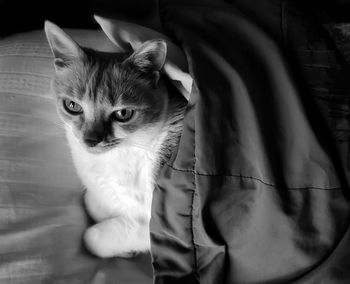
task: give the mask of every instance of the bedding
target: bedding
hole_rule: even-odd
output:
[[[50,82],[54,71],[52,55],[43,31],[39,30],[10,36],[0,40],[0,283],[8,284],[69,283],[93,284],[124,283],[152,283],[152,271],[150,255],[145,254],[132,259],[98,259],[87,252],[82,243],[82,234],[92,221],[87,216],[82,199],[84,191],[75,173],[61,122],[57,115],[53,98],[50,88]],[[104,51],[117,51],[115,46],[101,31],[83,30],[68,30],[75,40],[85,46],[89,46]]]
[[[154,194],[151,224],[151,255],[142,255],[132,259],[98,259],[87,252],[81,241],[82,234],[91,221],[86,214],[82,201],[83,190],[75,174],[61,125],[50,92],[50,79],[53,73],[52,56],[42,31],[19,34],[0,39],[0,283],[141,283],[223,283],[329,283],[344,284],[350,282],[349,129],[349,64],[330,29],[326,30],[310,12],[316,9],[305,8],[300,1],[268,0],[255,1],[249,0],[224,1],[204,0],[160,0],[161,22],[170,39],[175,41],[185,52],[193,82],[191,89],[187,75],[184,82],[189,100],[183,132],[178,149],[160,173]],[[107,51],[115,51],[117,47],[98,31],[69,30],[79,43]],[[345,5],[349,1],[339,0],[330,16],[346,21]],[[114,23],[97,17],[101,26],[113,41]]]
[[[350,283],[350,210],[348,136],[339,137],[339,131],[349,132],[348,100],[350,92],[348,66],[335,48],[334,43],[315,15],[310,14],[300,1],[253,1],[233,1],[193,0],[162,0],[160,6],[162,24],[169,36],[177,41],[185,51],[194,82],[178,150],[161,171],[154,194],[151,223],[152,257],[155,283]]]

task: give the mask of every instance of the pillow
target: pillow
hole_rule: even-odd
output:
[[[54,72],[52,55],[43,31],[34,31],[8,37],[0,41],[0,233],[0,268],[1,282],[8,283],[134,283],[152,283],[152,270],[150,257],[147,253],[132,259],[117,259],[101,260],[89,254],[83,245],[82,234],[91,221],[86,214],[82,201],[83,189],[76,175],[65,138],[61,122],[57,115],[53,97],[50,92],[50,81]],[[77,30],[66,31],[80,44],[104,51],[114,51],[118,50],[101,31]]]

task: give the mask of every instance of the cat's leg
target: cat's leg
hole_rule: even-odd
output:
[[[150,242],[148,222],[145,222],[125,219],[120,217],[107,219],[88,228],[84,236],[84,240],[87,247],[91,252],[97,256],[104,258],[117,256],[118,257],[131,257],[140,252],[145,252],[150,249]]]

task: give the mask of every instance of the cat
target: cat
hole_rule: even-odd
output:
[[[134,51],[117,53],[107,53],[80,46],[74,40],[55,24],[45,21],[45,32],[54,57],[55,75],[52,81],[52,89],[56,99],[58,112],[65,125],[66,134],[78,175],[86,189],[84,196],[84,202],[88,213],[96,223],[87,229],[84,235],[84,242],[89,251],[99,257],[130,257],[136,254],[150,250],[150,239],[149,224],[151,216],[152,195],[156,177],[162,164],[168,159],[177,145],[182,129],[182,122],[187,101],[181,94],[175,90],[161,72],[166,59],[167,47],[165,40],[157,39],[147,41]]]

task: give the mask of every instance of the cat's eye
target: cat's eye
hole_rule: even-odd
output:
[[[136,112],[132,109],[120,109],[122,110],[115,111],[114,114],[114,118],[119,122],[127,122],[131,120],[135,113]]]
[[[78,115],[82,113],[83,111],[82,107],[77,103],[69,99],[64,99],[63,101],[63,105],[66,111],[71,114],[74,115]]]

